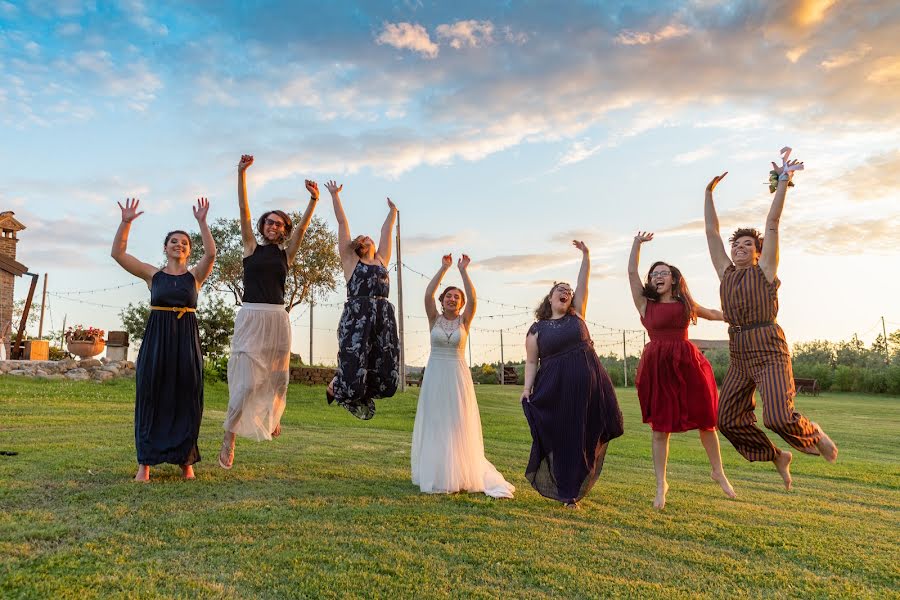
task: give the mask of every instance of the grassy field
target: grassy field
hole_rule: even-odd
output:
[[[695,433],[672,437],[668,504],[662,513],[651,510],[654,488],[648,428],[642,424],[634,390],[619,390],[627,434],[611,444],[603,474],[580,511],[569,511],[535,493],[522,475],[531,440],[513,387],[479,386],[487,456],[518,489],[514,500],[494,500],[482,495],[423,496],[409,482],[408,458],[417,391],[381,402],[375,420],[361,423],[337,407],[326,407],[323,388],[291,387],[282,437],[270,443],[238,442],[235,469],[226,473],[215,462],[228,393],[223,384],[208,386],[196,482],[181,481],[176,466],[155,468],[151,485],[134,484],[133,382],[38,382],[0,376],[0,451],[17,451],[17,456],[0,456],[0,597],[106,598],[111,597],[392,597],[537,598],[636,597],[696,598],[785,597],[900,597],[900,402],[899,398],[831,394],[798,400],[800,409],[816,419],[840,446],[840,461],[832,466],[815,457],[797,456],[794,462],[794,491],[785,493],[771,465],[745,463],[723,438],[724,464],[740,498],[728,501],[708,476],[708,463]]]

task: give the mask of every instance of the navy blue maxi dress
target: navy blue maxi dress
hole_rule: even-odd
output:
[[[196,314],[187,312],[180,315],[174,312],[151,310],[137,360],[136,371],[135,438],[138,464],[155,465],[162,463],[189,465],[201,460],[197,444],[203,408],[202,356]],[[180,275],[171,275],[159,270],[151,280],[151,306],[196,308],[198,295],[194,276],[190,272]]]
[[[623,420],[613,386],[596,353],[586,325],[580,317],[569,314],[559,319],[548,319],[535,322],[529,330],[529,334],[536,333],[540,362],[530,398],[521,402],[531,430],[533,444],[525,475],[535,489],[544,496],[563,502],[576,502],[586,495],[600,475],[609,441],[623,434]]]

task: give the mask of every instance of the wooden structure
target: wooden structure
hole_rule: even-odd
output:
[[[798,378],[794,377],[794,384],[798,394],[802,393],[816,396],[819,395],[820,390],[817,379],[807,378]]]
[[[498,372],[498,382],[504,384],[518,384],[518,374],[514,366],[504,366],[502,373],[502,382],[500,379],[500,375]]]
[[[714,340],[690,339],[689,341],[695,345],[704,353],[710,350],[729,350],[729,340]]]

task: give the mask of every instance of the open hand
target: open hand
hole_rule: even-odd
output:
[[[394,211],[398,210],[396,206],[388,196],[387,200],[387,204],[388,204],[390,210]]]
[[[584,243],[583,241],[575,240],[571,241],[575,247],[581,251],[586,254],[590,252],[588,248]]]
[[[251,155],[242,155],[239,163],[238,168],[239,172],[244,172],[248,167],[252,165],[254,161],[254,157]]]
[[[715,188],[718,184],[728,173],[727,171],[719,175],[715,176],[709,183],[706,188],[706,192],[710,193],[714,191]]]
[[[200,223],[204,222],[206,218],[208,211],[209,207],[209,203],[208,198],[202,197],[197,200],[197,206],[192,208],[195,219]]]
[[[334,180],[330,180],[326,182],[325,186],[332,196],[334,196],[341,192],[343,186],[341,185],[339,186]]]
[[[651,241],[655,235],[651,232],[646,232],[640,231],[635,235],[634,239],[640,243],[643,243]]]
[[[804,163],[796,159],[788,161],[783,165],[779,166],[774,162],[771,163],[775,172],[780,176],[784,172],[792,173],[793,171],[802,170],[804,169]]]
[[[119,202],[117,202],[121,210],[121,214],[122,222],[130,223],[142,214],[143,214],[143,211],[138,211],[139,199],[133,198],[135,199],[126,199],[126,205],[124,206]]]
[[[311,180],[305,180],[305,186],[307,190],[313,198],[318,199],[319,197],[319,192],[318,187],[316,182]]]
[[[442,266],[445,267],[449,268],[451,266],[452,262],[452,254],[448,253],[442,257]]]
[[[470,263],[471,259],[467,254],[462,254],[461,258],[458,261],[458,267],[461,271],[466,269]]]

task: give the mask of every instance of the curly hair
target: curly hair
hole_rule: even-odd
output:
[[[672,281],[672,297],[683,305],[685,319],[690,323],[697,324],[697,316],[696,305],[691,295],[687,284],[682,274],[678,268],[670,264],[663,261],[658,261],[652,264],[648,271],[642,295],[650,301],[659,301],[660,295],[656,289],[656,286],[651,283],[651,274],[657,266],[664,265],[671,271]]]
[[[554,282],[554,283],[547,295],[542,300],[534,312],[536,320],[546,320],[552,318],[551,297],[554,290],[560,285],[566,285],[572,287],[566,282]],[[567,310],[567,314],[574,314],[576,313],[574,305],[571,302]]]
[[[274,214],[281,218],[284,224],[281,237],[274,243],[281,244],[283,243],[289,238],[293,228],[292,220],[286,213],[280,210],[271,210],[266,212],[258,219],[257,226],[257,230],[265,243],[268,243],[264,231],[265,221],[270,215]]]
[[[763,237],[757,229],[753,228],[738,228],[729,238],[729,243],[733,243],[737,240],[743,237],[750,237],[754,239],[757,250],[757,252],[761,252],[763,244]]]

